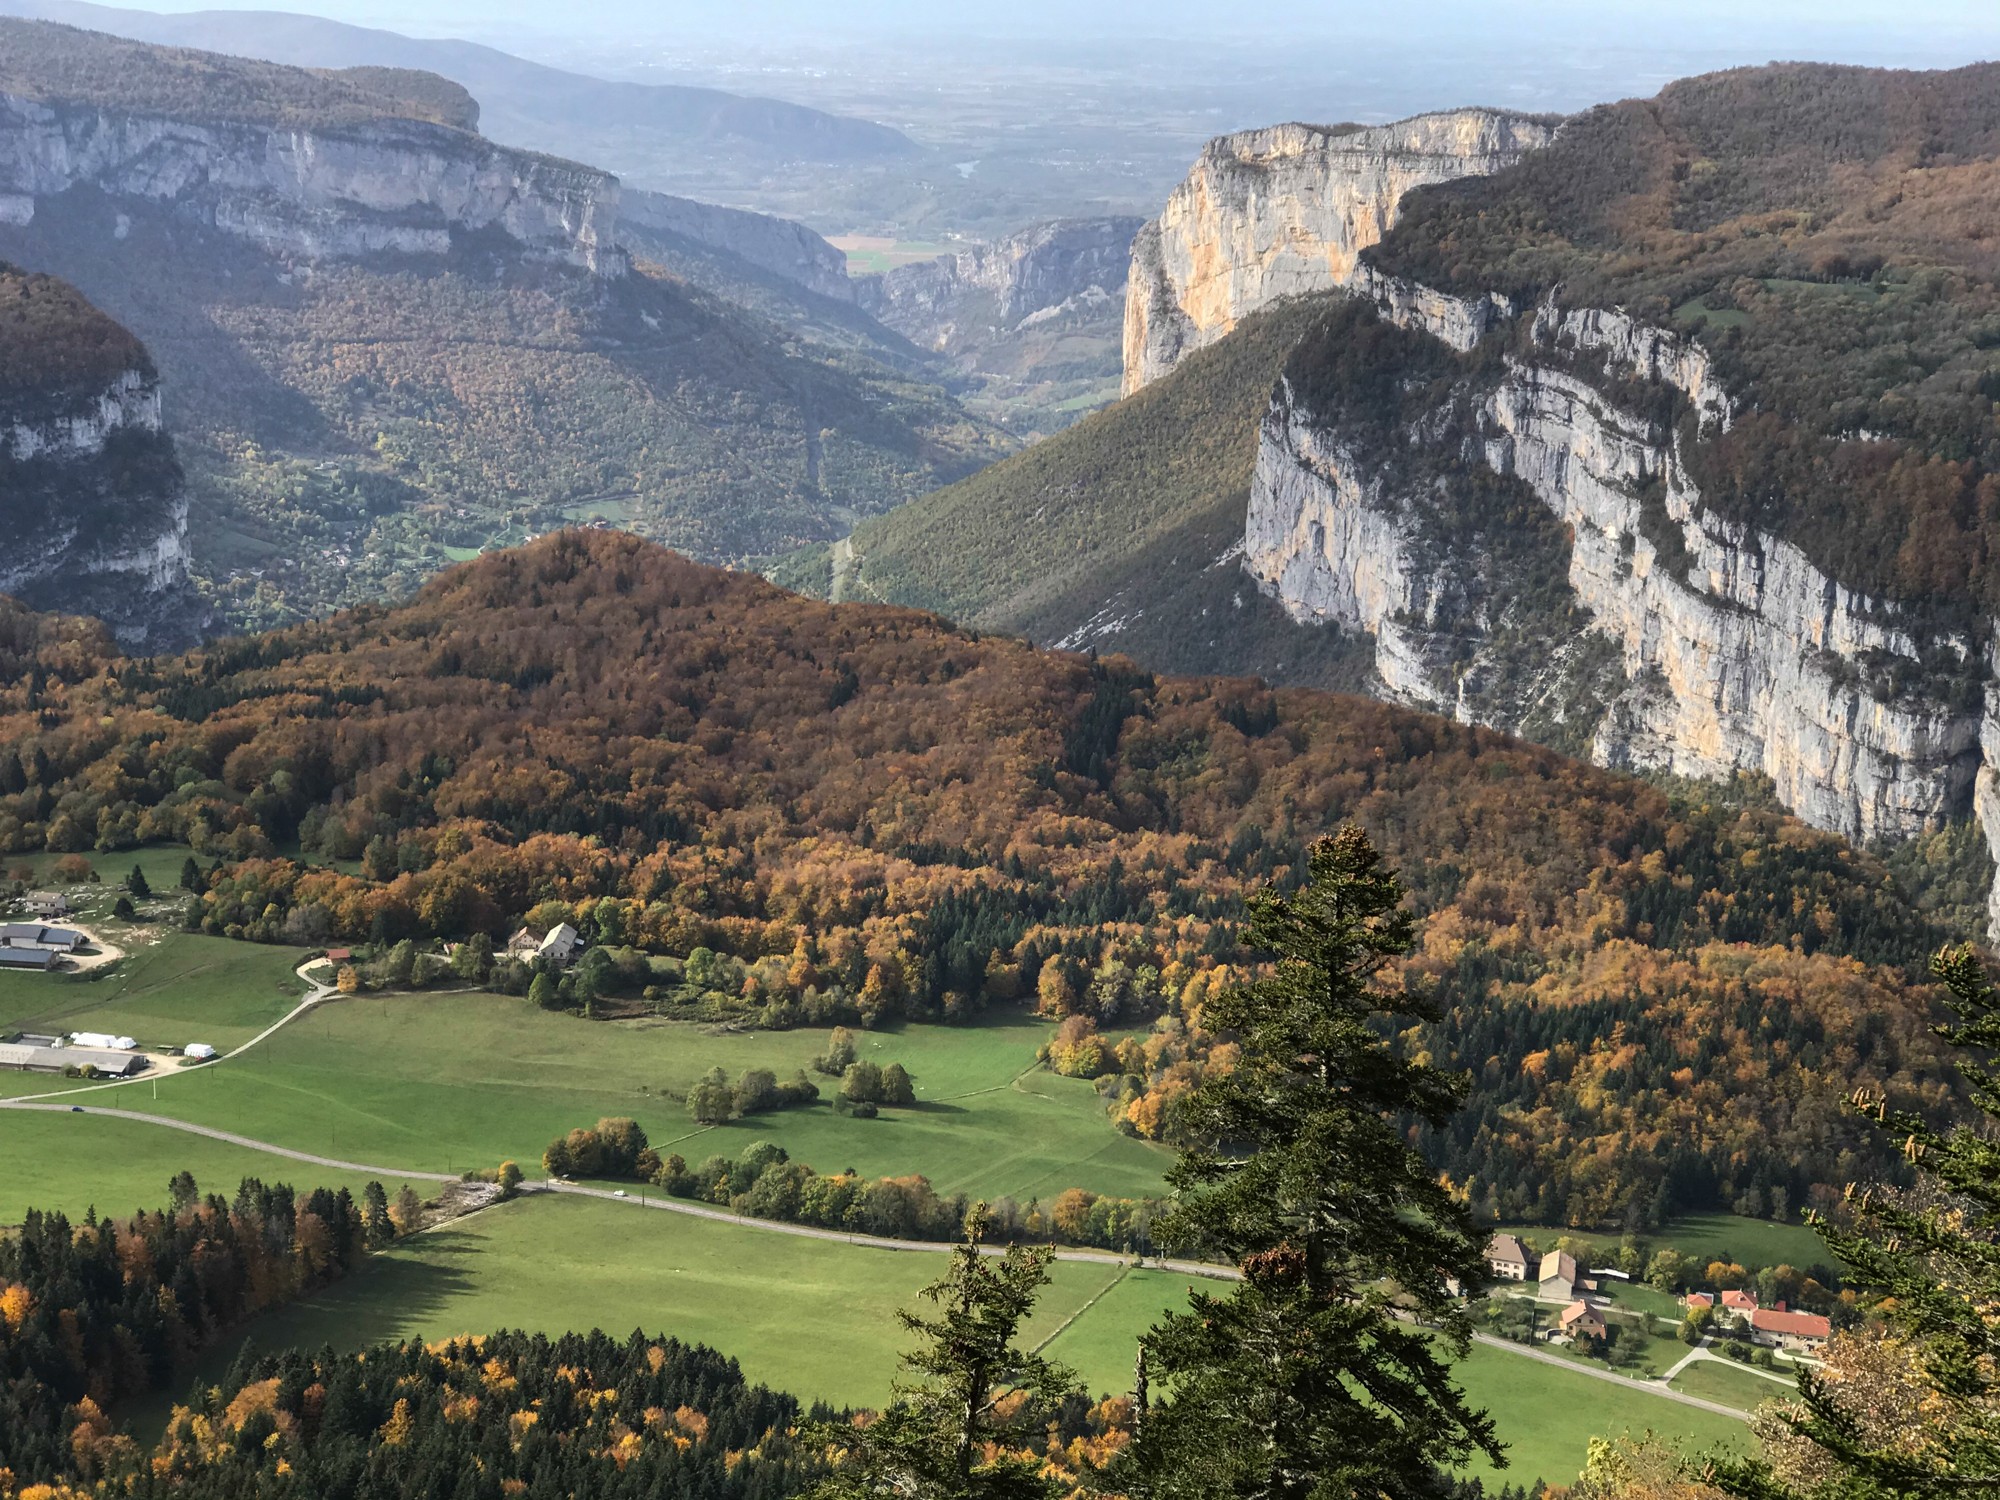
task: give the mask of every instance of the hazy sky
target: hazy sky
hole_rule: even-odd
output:
[[[1343,34],[1375,40],[1389,34],[1420,48],[1426,32],[1457,42],[1472,34],[1520,39],[1533,35],[1602,39],[1608,46],[1658,43],[1711,46],[1731,39],[1750,47],[1790,46],[1796,56],[1873,42],[1897,48],[1970,45],[2000,52],[2000,0],[1733,0],[1456,0],[1394,5],[1375,0],[1297,0],[1289,5],[1247,7],[1216,0],[1010,0],[1005,6],[972,6],[938,0],[594,0],[588,5],[556,8],[541,0],[266,0],[260,5],[208,0],[127,0],[149,10],[292,9],[408,31],[471,36],[539,32],[593,39],[616,35],[738,37],[779,44],[813,38],[965,35],[1226,36]]]

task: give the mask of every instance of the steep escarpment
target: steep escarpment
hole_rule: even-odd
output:
[[[1046,321],[1079,307],[1103,307],[1123,294],[1132,241],[1142,221],[1114,216],[1094,219],[1059,220],[1037,225],[993,243],[859,279],[856,300],[886,323],[928,347],[947,353],[998,331],[1013,330],[1029,319]]]
[[[1383,127],[1284,125],[1222,137],[1209,143],[1157,218],[1140,229],[1133,248],[1123,328],[1124,391],[1128,394],[1164,373],[1189,352],[1227,333],[1246,314],[1279,299],[1339,288],[1354,271],[1361,251],[1376,243],[1394,222],[1405,196],[1419,187],[1498,172],[1553,138],[1554,122],[1485,108],[1429,113]]]
[[[1995,595],[1986,541],[2000,455],[1994,255],[1977,229],[1978,205],[2000,179],[2000,109],[1989,68],[1933,76],[1786,67],[1677,85],[1653,104],[1595,111],[1515,171],[1423,196],[1375,253],[1341,332],[1299,346],[1264,422],[1246,528],[1245,567],[1295,617],[1367,632],[1379,692],[1575,745],[1605,763],[1705,778],[1755,772],[1808,821],[1861,838],[1900,838],[1978,813],[2000,847],[1992,676]],[[1493,486],[1534,500],[1561,535],[1530,564],[1492,570],[1493,549],[1469,518],[1450,520],[1450,498]],[[1767,241],[1738,229],[1784,208],[1788,229]],[[1652,224],[1645,253],[1631,249],[1634,223]]]
[[[9,540],[0,564],[0,590],[34,607],[97,615],[129,646],[157,649],[186,643],[198,617],[186,578],[187,501],[172,444],[162,427],[159,384],[152,362],[138,340],[61,281],[0,266],[0,530]]]
[[[161,367],[166,412],[188,470],[192,568],[237,627],[408,591],[453,556],[592,518],[646,532],[712,559],[741,559],[839,535],[860,517],[964,475],[1011,445],[933,385],[880,361],[866,339],[834,350],[806,344],[658,267],[635,274],[617,238],[617,182],[601,172],[498,146],[427,116],[451,88],[370,70],[363,81],[127,43],[58,27],[18,27],[52,57],[27,94],[0,93],[0,256],[63,276],[142,338]]]
[[[607,173],[499,147],[438,118],[435,100],[377,92],[396,80],[387,70],[370,70],[371,89],[340,77],[132,43],[44,23],[0,21],[0,41],[13,61],[0,75],[0,220],[28,224],[41,201],[81,186],[159,206],[274,253],[310,260],[385,254],[442,256],[455,237],[498,231],[530,254],[614,275],[623,267],[614,240],[618,184]]]
[[[818,295],[845,303],[855,301],[855,287],[848,274],[845,254],[805,226],[789,220],[658,193],[639,191],[624,193],[620,203],[620,233],[625,242],[645,251],[657,240],[685,241],[726,253]]]

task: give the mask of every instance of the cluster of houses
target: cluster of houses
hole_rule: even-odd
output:
[[[1554,1331],[1572,1337],[1603,1339],[1607,1330],[1601,1307],[1591,1297],[1599,1291],[1598,1273],[1587,1273],[1570,1254],[1554,1250],[1533,1259],[1516,1235],[1499,1232],[1488,1243],[1486,1256],[1493,1279],[1534,1286],[1537,1300],[1563,1302]],[[1687,1308],[1712,1307],[1744,1317],[1755,1342],[1797,1353],[1817,1351],[1831,1335],[1831,1324],[1823,1315],[1789,1311],[1781,1301],[1773,1308],[1760,1308],[1754,1293],[1732,1289],[1719,1294],[1691,1293],[1681,1300]]]
[[[1782,1300],[1769,1308],[1761,1307],[1755,1294],[1749,1291],[1733,1289],[1718,1294],[1690,1293],[1681,1300],[1688,1309],[1709,1308],[1741,1318],[1747,1323],[1754,1341],[1793,1352],[1812,1352],[1821,1347],[1831,1335],[1831,1321],[1822,1315],[1789,1310]]]

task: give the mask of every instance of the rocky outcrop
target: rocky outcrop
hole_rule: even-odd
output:
[[[1090,317],[1109,316],[1122,296],[1140,219],[1112,217],[1044,222],[994,243],[855,280],[857,299],[864,310],[921,346],[947,355],[1034,324],[1074,314]]]
[[[1208,144],[1159,217],[1142,228],[1133,243],[1124,321],[1124,389],[1128,394],[1171,369],[1185,354],[1224,335],[1245,315],[1273,301],[1341,287],[1355,273],[1360,252],[1381,240],[1406,194],[1419,187],[1499,171],[1553,138],[1554,126],[1545,120],[1483,108],[1423,115],[1381,127],[1285,125],[1222,137]]]
[[[1547,506],[1569,534],[1567,581],[1596,641],[1614,650],[1618,670],[1595,714],[1589,750],[1601,764],[1697,777],[1766,774],[1783,802],[1809,822],[1857,838],[1904,835],[1977,811],[2000,851],[2000,689],[1982,712],[1976,682],[1993,674],[1968,639],[1922,633],[1895,605],[1846,590],[1790,543],[1707,511],[1674,438],[1606,393],[1626,381],[1664,382],[1680,391],[1704,429],[1729,423],[1733,406],[1700,348],[1614,310],[1538,308],[1526,349],[1485,385],[1468,381],[1452,398],[1468,405],[1464,460],[1518,480]],[[1438,551],[1421,524],[1425,496],[1394,489],[1395,466],[1301,406],[1290,387],[1281,385],[1264,425],[1246,527],[1244,568],[1297,619],[1341,625],[1375,637],[1377,675],[1384,695],[1469,719],[1522,728],[1519,696],[1500,707],[1480,694],[1496,619],[1478,620],[1468,643],[1462,581],[1476,560]],[[1453,299],[1402,298],[1405,326],[1464,328]],[[1558,672],[1576,642],[1548,639],[1544,676]]]
[[[188,583],[187,502],[170,439],[162,428],[159,383],[148,366],[127,369],[102,390],[65,399],[59,412],[0,413],[0,529],[10,540],[0,560],[0,589],[35,608],[102,617],[127,647],[154,650],[184,645],[194,637],[199,605]]]
[[[0,209],[12,224],[31,222],[36,201],[81,186],[162,206],[277,254],[309,261],[385,254],[435,256],[449,252],[457,235],[497,232],[510,237],[526,255],[614,276],[625,268],[615,233],[618,199],[617,179],[588,168],[501,147],[463,131],[418,120],[382,119],[322,130],[237,123],[193,123],[0,93]]]
[[[844,302],[855,301],[855,286],[848,276],[846,255],[808,227],[783,218],[708,204],[664,194],[627,189],[619,202],[620,239],[643,253],[652,236],[674,236],[732,256],[819,295]]]

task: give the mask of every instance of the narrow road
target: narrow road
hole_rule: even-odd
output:
[[[571,1183],[524,1183],[523,1193],[555,1193],[615,1201],[748,1228],[887,1251],[937,1253],[952,1250],[952,1243],[877,1237],[753,1217],[662,1194],[642,1198],[626,1192]],[[447,1183],[461,1180],[459,1174],[415,1170],[357,1162],[284,1147],[235,1133],[161,1115],[57,1102],[21,1099],[0,1101],[0,1108],[64,1114],[80,1113],[172,1129],[290,1160],[383,1179]],[[1235,1268],[1182,1260],[1158,1259],[1142,1262],[1148,1268],[1214,1279],[1238,1280]],[[1056,1251],[1057,1260],[1130,1267],[1134,1257],[1107,1251],[1068,1249]],[[988,1246],[988,1253],[1003,1254],[1004,1249]]]
[[[1741,1421],[1749,1421],[1749,1414],[1739,1409],[1671,1389],[1653,1380],[1644,1380],[1594,1368],[1585,1364],[1483,1333],[1474,1333],[1474,1342],[1628,1388],[1665,1400],[1671,1401]]]

